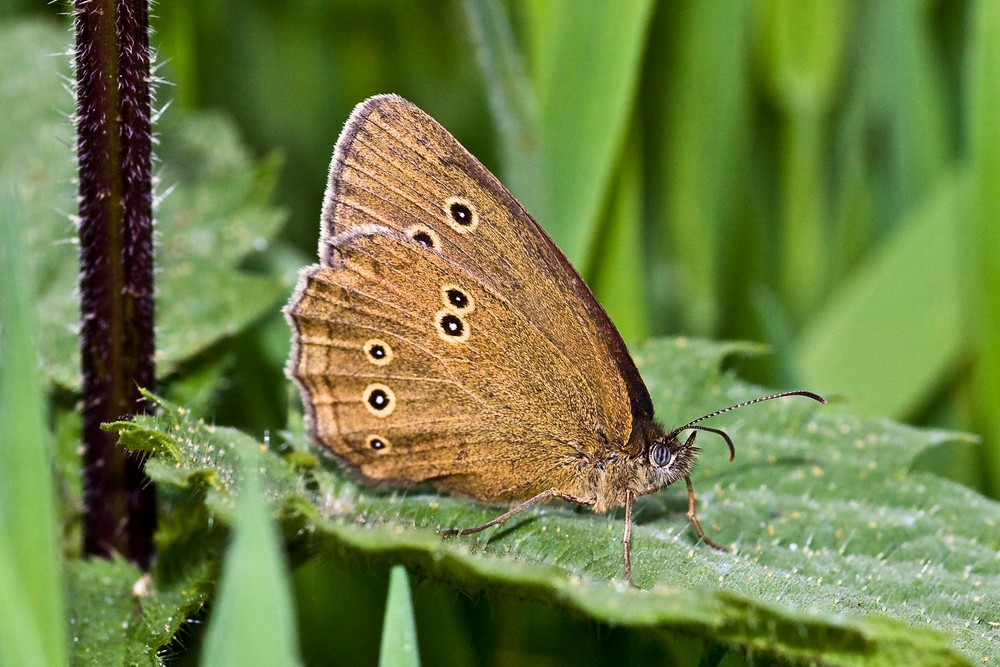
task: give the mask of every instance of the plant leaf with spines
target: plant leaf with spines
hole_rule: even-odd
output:
[[[189,560],[186,568],[175,577],[150,578],[135,566],[120,559],[91,559],[84,561],[73,561],[67,567],[72,663],[83,667],[105,667],[109,665],[146,665],[157,667],[163,665],[161,651],[174,637],[183,632],[184,626],[208,598],[213,567],[205,559]]]
[[[838,405],[822,407],[802,399],[786,399],[738,411],[711,422],[729,432],[738,446],[736,463],[728,464],[724,443],[703,439],[701,461],[693,476],[705,531],[733,548],[730,553],[718,553],[697,542],[685,516],[686,493],[676,486],[644,498],[637,512],[634,559],[638,591],[621,581],[621,516],[597,516],[554,504],[523,513],[502,527],[467,538],[442,540],[438,528],[475,525],[498,514],[496,509],[424,491],[390,492],[363,488],[330,464],[301,473],[272,451],[262,458],[267,493],[279,506],[286,534],[310,541],[310,552],[338,553],[404,565],[467,592],[504,591],[547,601],[615,625],[657,628],[684,633],[793,661],[818,660],[833,664],[960,664],[996,653],[995,601],[1000,598],[1000,506],[967,489],[927,473],[907,472],[915,456],[925,448],[961,438],[954,434],[913,429],[884,420],[857,417]],[[662,420],[671,425],[763,392],[718,372],[724,356],[752,347],[677,339],[646,345],[637,356]],[[184,457],[178,464],[154,453],[148,472],[161,486],[212,483],[203,499],[214,521],[232,521],[233,448],[262,446],[234,430],[209,426],[165,403],[160,417],[137,417],[138,427],[171,435]],[[156,441],[133,430],[122,434],[122,443]]]

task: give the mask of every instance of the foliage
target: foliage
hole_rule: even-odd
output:
[[[990,105],[1000,86],[993,72],[1000,35],[994,2],[858,2],[698,0],[615,3],[546,0],[498,3],[475,0],[403,4],[383,0],[364,4],[292,2],[275,12],[265,3],[175,3],[163,9],[158,27],[180,105],[226,107],[261,152],[281,147],[289,157],[278,193],[294,214],[286,233],[308,257],[314,252],[318,206],[332,145],[353,104],[374,93],[398,92],[428,111],[501,176],[579,266],[628,341],[666,334],[767,341],[773,354],[744,364],[743,373],[766,386],[803,386],[848,396],[863,413],[981,433],[984,444],[931,452],[923,464],[1000,497],[1000,434],[995,415],[996,359],[1000,285],[985,248],[994,248],[995,190]],[[280,44],[280,58],[250,44]]]
[[[969,655],[990,656],[996,645],[990,619],[1000,588],[999,506],[963,487],[930,474],[907,472],[921,450],[956,437],[944,432],[918,431],[880,419],[860,418],[841,408],[819,408],[792,401],[734,415],[725,425],[739,446],[736,466],[726,464],[723,445],[704,451],[695,477],[705,527],[733,549],[722,555],[697,543],[683,511],[683,490],[672,489],[643,501],[636,530],[637,583],[646,591],[632,590],[621,580],[621,521],[554,508],[541,509],[478,538],[442,541],[436,528],[477,525],[498,511],[419,490],[402,494],[365,490],[329,464],[298,469],[307,446],[295,433],[287,446],[266,452],[259,466],[285,530],[305,553],[343,554],[346,568],[357,561],[405,564],[426,577],[442,580],[465,592],[502,591],[540,600],[617,625],[672,630],[788,660],[813,659],[842,664],[937,664],[962,660],[948,648],[949,638]],[[214,525],[232,522],[240,459],[260,449],[260,443],[233,429],[208,425],[173,405],[161,404],[161,415],[108,426],[121,432],[123,445],[153,453],[148,473],[175,502],[202,502]],[[655,400],[671,422],[761,393],[717,371],[721,357],[737,348],[682,339],[645,346],[638,358]],[[189,535],[207,529],[201,512],[181,511],[182,521],[166,530],[173,535]]]
[[[240,534],[241,517],[266,512],[237,502],[237,452],[260,453],[258,433],[282,429],[288,388],[281,375],[289,332],[276,311],[315,246],[316,214],[331,146],[352,104],[375,92],[398,91],[427,109],[489,165],[496,163],[484,98],[499,121],[503,176],[583,268],[616,321],[630,338],[681,332],[771,341],[771,357],[733,355],[744,348],[682,339],[661,340],[636,350],[661,418],[674,423],[761,391],[718,371],[723,361],[771,384],[844,392],[848,401],[823,410],[790,401],[742,411],[724,421],[739,446],[736,464],[724,463],[724,446],[708,440],[694,479],[706,531],[734,548],[722,555],[694,543],[681,489],[669,489],[640,503],[636,539],[637,592],[620,583],[621,515],[602,517],[551,505],[477,537],[442,542],[437,527],[478,524],[496,511],[418,489],[399,493],[364,490],[309,452],[294,418],[286,438],[261,452],[262,483],[291,560],[302,660],[321,664],[331,648],[369,662],[377,651],[390,566],[406,565],[414,587],[406,603],[396,571],[383,651],[402,660],[413,621],[424,662],[459,664],[525,658],[726,663],[763,657],[785,662],[924,664],[987,662],[998,653],[998,505],[923,469],[984,481],[1000,441],[988,397],[1000,383],[988,364],[967,381],[968,361],[995,350],[996,276],[989,271],[995,179],[987,110],[1000,85],[992,72],[999,18],[987,3],[863,3],[831,8],[822,25],[805,26],[779,2],[634,3],[624,12],[567,2],[484,3],[468,0],[461,5],[309,3],[172,3],[158,7],[156,32],[174,87],[158,91],[176,102],[159,123],[158,365],[166,397],[163,416],[114,426],[128,446],[152,453],[151,472],[165,496],[159,562],[151,578],[122,562],[74,560],[79,494],[75,456],[76,320],[70,98],[61,88],[68,32],[39,23],[0,25],[3,217],[24,233],[43,375],[50,383],[59,519],[44,513],[45,466],[36,456],[19,488],[0,465],[5,506],[41,511],[32,528],[2,541],[35,564],[52,559],[42,533],[63,530],[68,611],[57,615],[60,574],[42,571],[34,609],[9,625],[27,645],[59,645],[59,617],[67,620],[76,663],[150,665],[198,649],[202,618],[235,628],[264,623],[273,611],[209,599],[233,562],[257,568],[272,597],[287,595],[288,575],[265,533]],[[35,429],[11,440],[42,453],[36,422],[44,404],[18,371],[16,418],[0,425]],[[941,430],[915,430],[869,414],[958,425],[982,424],[983,446]],[[194,112],[204,106],[225,107],[256,147],[246,149],[228,117]],[[16,594],[20,575],[0,556],[0,588]],[[5,299],[0,317],[4,335],[26,310]],[[299,250],[276,242],[284,217],[270,205],[275,198],[294,215],[280,238],[297,241]],[[35,358],[20,342],[0,366],[7,380],[15,361]],[[2,596],[6,618],[25,598]],[[251,159],[279,148],[287,159]]]

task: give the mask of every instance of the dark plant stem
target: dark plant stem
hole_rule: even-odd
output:
[[[153,262],[150,100],[150,64],[148,44],[148,7],[145,0],[78,0],[75,5],[77,126],[78,140],[81,336],[83,387],[84,507],[84,553],[108,557],[115,552],[146,568],[153,554],[152,534],[155,527],[155,491],[144,472],[144,460],[118,446],[115,436],[101,430],[101,424],[152,410],[152,406],[140,397],[139,387],[154,389]]]

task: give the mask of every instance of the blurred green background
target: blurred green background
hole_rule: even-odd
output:
[[[283,162],[275,203],[289,213],[280,263],[288,270],[314,258],[320,204],[332,147],[353,105],[374,93],[399,92],[433,115],[508,185],[579,268],[628,340],[676,334],[767,342],[769,354],[733,362],[741,374],[772,388],[808,387],[847,402],[858,412],[977,433],[983,441],[926,455],[921,464],[1000,498],[1000,306],[999,231],[990,222],[1000,208],[1000,133],[986,120],[1000,99],[997,10],[991,3],[915,0],[866,2],[705,0],[608,2],[459,0],[414,3],[301,0],[175,1],[154,5],[152,44],[158,49],[157,103],[168,116],[213,109],[233,118],[258,156],[279,155]],[[283,423],[287,397],[278,366],[283,325],[277,312],[255,341],[242,341],[243,370],[218,408],[220,420],[259,431]],[[22,0],[7,5],[6,13],[50,14],[57,21],[61,7]]]

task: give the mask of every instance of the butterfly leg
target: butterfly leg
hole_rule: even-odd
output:
[[[693,487],[689,476],[684,478],[687,486],[689,501],[689,509],[687,515],[692,522],[699,537],[707,544],[713,548],[722,551],[729,551],[726,547],[717,543],[706,536],[697,517],[695,509],[695,497]]]
[[[465,529],[450,529],[441,531],[441,535],[444,537],[473,534],[494,526],[499,525],[526,509],[542,501],[554,496],[573,503],[587,504],[579,499],[560,492],[556,488],[551,488],[538,494],[531,498],[522,502],[503,514],[481,525]]]
[[[625,500],[625,526],[623,539],[624,557],[624,563],[626,580],[633,585],[632,577],[631,554],[632,525],[633,521],[633,506],[635,497],[635,493],[631,491],[626,491]]]

